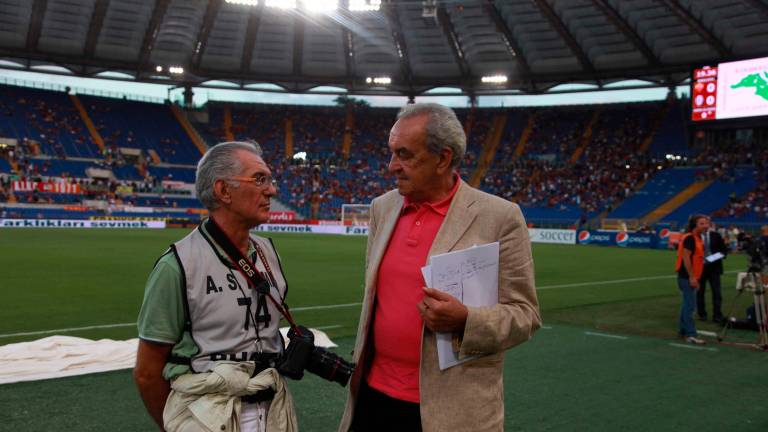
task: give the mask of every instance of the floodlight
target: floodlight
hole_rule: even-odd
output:
[[[266,0],[265,7],[271,7],[281,9],[296,9],[297,5],[297,0]]]
[[[302,0],[303,7],[311,12],[330,12],[336,10],[338,6],[338,0]]]
[[[260,3],[259,2],[258,0],[226,0],[226,3],[249,6],[256,6]]]
[[[349,11],[359,12],[360,11],[379,11],[381,4],[381,0],[349,0],[349,6],[348,4]]]
[[[505,75],[492,75],[488,76],[483,76],[481,79],[482,83],[495,84],[500,84],[505,83],[508,81],[508,77]]]
[[[387,85],[391,84],[391,78],[386,76],[383,76],[379,77],[367,77],[366,79],[366,83],[370,84],[381,85]]]

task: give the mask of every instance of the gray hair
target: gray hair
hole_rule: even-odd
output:
[[[242,165],[236,154],[240,150],[251,153],[257,156],[261,157],[263,153],[260,146],[254,142],[247,142],[234,141],[230,142],[224,142],[209,148],[197,164],[195,188],[198,198],[208,210],[215,210],[219,205],[214,193],[214,185],[217,180],[239,175],[242,170]]]
[[[418,103],[406,105],[402,108],[397,115],[397,120],[425,115],[428,116],[426,127],[426,144],[429,151],[438,155],[442,149],[448,148],[452,150],[453,154],[451,165],[453,167],[458,167],[462,160],[466,151],[466,135],[462,126],[455,113],[452,109],[442,105],[434,103]]]

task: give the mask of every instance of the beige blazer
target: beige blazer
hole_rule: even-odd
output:
[[[420,409],[423,431],[502,431],[504,422],[503,385],[503,351],[528,340],[541,324],[534,282],[534,270],[527,227],[519,207],[513,203],[475,189],[462,181],[430,250],[429,256],[497,241],[500,241],[499,303],[492,307],[470,308],[464,332],[461,336],[460,355],[487,354],[481,358],[441,371],[438,366],[435,334],[425,327],[423,331],[420,368]],[[366,375],[370,360],[369,336],[376,295],[377,272],[403,204],[403,198],[395,189],[379,197],[372,202],[367,246],[365,292],[354,352],[354,360],[358,365],[350,381],[348,400],[339,430],[345,432],[350,428],[360,381]]]

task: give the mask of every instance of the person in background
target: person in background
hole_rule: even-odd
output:
[[[728,238],[731,252],[738,252],[738,242],[739,230],[735,225],[730,225],[728,231]]]
[[[697,304],[696,308],[698,317],[701,321],[706,321],[708,317],[706,306],[706,288],[708,283],[711,289],[712,303],[713,321],[718,323],[722,322],[724,318],[722,312],[721,276],[723,273],[723,262],[725,257],[709,262],[706,258],[718,253],[724,255],[728,255],[728,248],[724,240],[715,228],[714,224],[710,222],[710,228],[702,234],[702,239],[705,259],[702,273],[699,283],[699,288],[696,292]]]
[[[693,317],[695,306],[695,292],[698,288],[704,264],[704,249],[701,235],[709,229],[709,218],[705,215],[698,214],[691,217],[688,224],[686,233],[681,240],[678,246],[676,263],[677,283],[682,296],[682,301],[679,318],[678,333],[686,342],[694,344],[705,344],[705,341],[698,337]]]

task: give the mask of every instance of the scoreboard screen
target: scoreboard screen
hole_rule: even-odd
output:
[[[693,71],[691,95],[692,106],[691,119],[695,121],[707,121],[725,119],[729,119],[768,115],[768,58],[759,58],[718,64],[714,66],[705,66]]]

